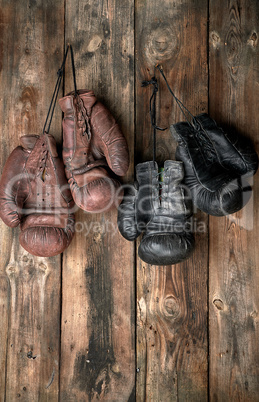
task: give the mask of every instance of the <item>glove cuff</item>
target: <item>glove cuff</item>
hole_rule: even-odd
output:
[[[66,214],[31,214],[29,215],[24,217],[22,221],[20,226],[22,230],[26,230],[28,228],[40,226],[41,227],[50,227],[65,228],[67,227],[69,222],[68,215]]]

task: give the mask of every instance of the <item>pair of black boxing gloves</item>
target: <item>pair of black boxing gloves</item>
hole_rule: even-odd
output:
[[[118,211],[118,226],[122,236],[128,240],[134,240],[144,231],[138,250],[139,257],[147,263],[157,265],[169,265],[179,263],[190,256],[194,248],[194,236],[192,232],[192,205],[213,216],[223,216],[237,212],[246,204],[251,196],[252,190],[247,178],[255,174],[258,167],[258,156],[249,140],[234,133],[226,133],[216,124],[214,120],[204,113],[193,118],[192,122],[182,122],[175,124],[170,127],[172,135],[177,141],[176,157],[177,161],[165,161],[162,182],[157,164],[153,161],[141,163],[136,166],[136,181],[133,186],[128,187]]]

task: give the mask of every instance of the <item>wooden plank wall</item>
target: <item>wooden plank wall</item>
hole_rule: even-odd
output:
[[[210,400],[259,401],[258,387],[259,347],[258,307],[259,303],[258,288],[259,281],[258,246],[258,173],[253,179],[254,195],[250,203],[241,211],[229,218],[210,218],[210,293],[209,297],[210,315]],[[258,1],[230,1],[223,3],[221,13],[217,12],[216,2],[210,1],[210,111],[214,118],[228,129],[234,129],[252,139],[258,152],[259,128],[258,110],[259,88],[259,55],[258,51],[259,5]]]
[[[208,231],[196,235],[197,246],[192,258],[181,264],[165,267],[150,266],[137,259],[137,355],[137,400],[160,401],[178,400],[203,401],[207,400],[208,387],[207,335]],[[190,110],[195,113],[199,111],[207,111],[208,78],[207,73],[207,2],[202,0],[173,2],[169,0],[161,2],[145,2],[137,0],[136,5],[136,78],[136,139],[137,149],[136,162],[152,159],[153,146],[149,115],[149,99],[152,89],[144,89],[140,87],[141,79],[150,79],[154,73],[154,64],[162,63],[164,72],[175,91]],[[158,126],[168,128],[170,123],[182,120],[178,107],[173,103],[172,98],[158,72],[156,74],[160,84]],[[157,160],[161,163],[168,159],[174,159],[175,144],[169,130],[157,134]],[[207,228],[207,218],[205,214],[198,214],[196,218],[198,223]]]
[[[78,227],[84,223],[84,230],[80,230],[70,248],[66,253],[63,261],[61,363],[61,375],[60,390],[61,400],[85,401],[86,395],[92,400],[127,400],[134,391],[135,375],[135,360],[134,272],[134,245],[123,240],[116,227],[117,214],[114,210],[110,213],[90,215],[78,210],[76,216]],[[131,150],[134,148],[134,89],[134,73],[133,2],[127,0],[117,1],[82,2],[82,0],[66,2],[65,39],[66,43],[73,43],[77,72],[78,88],[93,89],[98,98],[108,107],[117,119],[123,130]],[[73,89],[72,71],[68,70],[65,88],[66,93]],[[131,165],[129,173],[125,180],[130,180],[134,172],[133,159],[135,155],[131,154]]]
[[[143,263],[136,254],[138,244],[128,242],[121,237],[116,228],[116,211],[95,215],[76,211],[76,235],[69,249],[61,256],[50,258],[35,258],[19,247],[19,229],[10,229],[0,222],[1,257],[0,262],[0,401],[154,401],[259,401],[259,332],[258,321],[259,301],[257,287],[259,282],[258,223],[258,179],[257,174],[253,180],[254,191],[252,199],[245,209],[228,218],[212,218],[196,210],[194,218],[196,230],[196,249],[189,261],[170,267],[156,267]],[[235,129],[252,139],[258,152],[259,127],[258,108],[259,80],[258,31],[259,3],[255,0],[174,0],[97,0],[24,0],[0,1],[0,39],[1,125],[0,162],[1,170],[11,150],[18,145],[20,135],[41,133],[60,63],[67,43],[73,44],[77,74],[78,87],[94,90],[97,96],[115,115],[127,139],[130,151],[131,165],[124,182],[133,182],[135,163],[152,159],[152,140],[149,116],[149,99],[152,88],[141,88],[141,80],[152,78],[157,61],[161,64],[175,92],[194,114],[206,111],[226,128]],[[166,127],[182,118],[157,72],[160,89],[158,96],[158,125]],[[160,163],[174,158],[175,144],[167,130],[157,136],[157,158]],[[57,106],[52,125],[52,132],[61,146],[61,112]],[[72,73],[68,62],[64,87],[65,94],[73,89]]]
[[[61,257],[43,258],[34,257],[19,246],[19,229],[10,230],[1,223],[1,280],[0,285],[1,347],[0,397],[1,401],[31,400],[57,400],[59,392],[60,321],[60,297]],[[43,126],[56,80],[57,67],[63,57],[64,5],[63,0],[38,2],[29,0],[8,2],[4,0],[1,4],[1,120],[1,169],[12,149],[18,145],[20,136],[24,134],[41,134]],[[52,130],[59,142],[61,138],[60,125],[60,116],[56,115],[52,124]]]

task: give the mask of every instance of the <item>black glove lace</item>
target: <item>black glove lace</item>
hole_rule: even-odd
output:
[[[145,87],[149,85],[153,85],[153,91],[150,100],[150,105],[149,110],[151,122],[151,125],[153,129],[153,161],[155,164],[156,158],[156,130],[164,131],[167,128],[161,128],[156,125],[156,98],[158,90],[158,85],[156,77],[154,77],[156,76],[152,77],[150,81],[145,81],[147,80],[142,81],[142,87]]]
[[[157,67],[165,81],[166,84],[169,91],[175,100],[177,104],[184,116],[188,124],[195,129],[197,129],[199,128],[199,124],[198,122],[192,114],[187,108],[176,96],[169,85],[167,80],[164,74],[162,67],[159,64],[155,66]],[[191,122],[188,118],[186,114],[186,112],[188,113],[191,118]]]

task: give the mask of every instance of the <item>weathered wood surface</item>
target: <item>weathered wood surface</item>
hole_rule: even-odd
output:
[[[203,233],[196,233],[196,251],[189,260],[176,266],[160,267],[150,266],[138,259],[137,266],[137,401],[206,401],[208,392],[207,337],[207,275],[208,269],[207,216],[199,214],[194,217],[198,227],[204,227]],[[153,1],[145,2],[137,0],[135,8],[136,65],[136,162],[151,160],[153,147],[149,113],[149,99],[152,89],[141,88],[141,80],[151,78],[154,73],[154,64],[160,63],[175,93],[193,113],[205,111],[207,107],[207,49],[206,45],[207,19],[207,1],[189,1],[173,2],[166,0],[159,2]],[[156,76],[160,84],[157,123],[161,128],[183,119],[157,70]],[[168,129],[167,132],[157,132],[157,161],[162,162],[168,159],[174,159],[175,144]]]
[[[59,386],[60,306],[60,257],[46,259],[33,257],[19,246],[19,227],[13,230],[6,228],[1,222],[1,247],[0,314],[1,318],[0,333],[1,337],[0,344],[0,401],[14,401],[57,400]],[[63,0],[53,1],[15,1],[11,2],[3,0],[1,4],[1,146],[0,156],[2,168],[11,150],[19,144],[19,136],[27,134],[40,134],[43,127],[44,121],[55,84],[57,70],[62,59],[63,47],[63,17],[64,11]],[[52,132],[60,137],[60,123],[61,113],[54,116]]]
[[[62,337],[61,344],[61,400],[85,401],[90,400],[125,401],[130,399],[134,400],[135,372],[135,340],[134,329],[135,325],[134,268],[134,244],[125,241],[117,230],[117,211],[93,215],[79,211],[76,215],[78,231],[74,243],[70,248],[63,261]],[[73,44],[78,88],[93,89],[96,95],[111,111],[117,119],[127,139],[131,153],[131,166],[128,176],[125,180],[129,180],[133,175],[134,145],[134,59],[133,1],[114,1],[85,2],[72,0],[66,2],[66,42]],[[73,90],[72,72],[68,70],[66,77],[66,92]]]
[[[195,213],[196,248],[192,257],[184,263],[171,267],[153,267],[135,259],[135,247],[120,236],[116,227],[116,211],[95,215],[77,212],[76,236],[64,256],[47,259],[32,257],[19,246],[19,229],[9,229],[0,221],[1,260],[0,264],[0,401],[86,401],[91,400],[124,401],[232,401],[259,402],[258,285],[259,281],[258,232],[258,173],[254,179],[254,197],[244,210],[228,218],[209,218],[203,213]],[[19,144],[19,137],[24,134],[40,134],[65,46],[69,42],[73,45],[77,71],[78,87],[92,89],[117,118],[128,141],[132,164],[124,182],[132,182],[134,175],[134,154],[136,163],[152,159],[152,140],[148,108],[151,88],[141,88],[141,81],[152,77],[155,63],[160,62],[174,91],[194,114],[209,110],[213,118],[226,127],[233,127],[252,139],[259,152],[258,85],[258,27],[259,3],[255,0],[208,1],[204,0],[120,1],[59,0],[54,1],[26,0],[21,2],[2,0],[0,11],[0,46],[1,120],[0,162],[1,170],[11,150]],[[157,105],[159,125],[163,127],[183,119],[157,71],[160,88]],[[174,158],[175,145],[168,130],[157,135],[157,158],[159,162]],[[52,132],[61,144],[61,114],[57,108],[52,125]],[[68,59],[64,91],[73,90],[72,72]],[[137,303],[137,336],[135,332],[135,296]],[[135,367],[135,341],[137,356]]]
[[[258,290],[259,276],[258,243],[259,228],[258,223],[258,194],[259,186],[257,173],[254,179],[254,192],[252,200],[243,210],[227,218],[210,218],[210,293],[209,297],[210,315],[210,395],[212,401],[259,401],[259,334],[258,317],[259,301]],[[259,121],[258,117],[259,77],[258,70],[259,62],[258,41],[259,19],[259,3],[255,1],[230,1],[210,2],[210,111],[213,118],[226,127],[235,129],[253,140],[258,153]]]

